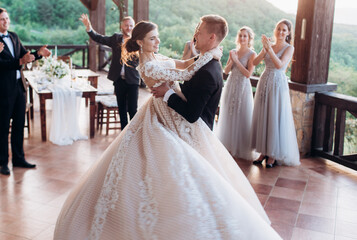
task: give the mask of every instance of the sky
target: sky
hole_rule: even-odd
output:
[[[357,0],[335,0],[335,13],[334,22],[337,23],[341,23],[348,24],[357,25]],[[277,7],[286,12],[295,14],[297,10],[297,8],[298,0],[268,0],[266,1],[270,2]]]

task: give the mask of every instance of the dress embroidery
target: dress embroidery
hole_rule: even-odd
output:
[[[158,238],[154,233],[154,228],[157,222],[159,213],[158,210],[158,204],[154,197],[152,186],[152,180],[147,174],[142,182],[139,183],[140,189],[140,196],[142,200],[140,204],[138,212],[139,218],[139,225],[143,233],[144,240],[157,240]]]
[[[233,88],[232,93],[232,98],[230,99],[230,103],[228,104],[229,112],[229,113],[231,117],[235,109],[238,109],[238,113],[240,112],[241,106],[242,98],[238,97],[241,96],[245,91],[245,89],[248,83],[250,86],[250,82],[249,78],[245,77],[235,65],[233,65],[231,72],[231,73],[228,80],[233,82],[232,86]],[[250,51],[241,58],[239,60],[244,67],[247,67],[250,56],[253,54],[253,51]]]
[[[95,213],[89,236],[89,240],[98,240],[103,230],[103,227],[105,223],[108,212],[115,207],[115,203],[117,202],[119,197],[119,193],[116,187],[119,183],[122,178],[124,163],[127,151],[125,150],[129,144],[132,137],[135,133],[129,130],[124,136],[122,141],[115,155],[113,156],[106,175],[101,193],[95,208]],[[137,128],[130,128],[137,131],[142,128],[140,124]]]
[[[266,68],[263,73],[265,77],[260,79],[261,83],[265,87],[261,87],[260,93],[258,93],[260,96],[261,103],[265,102],[266,100],[267,94],[272,90],[270,89],[274,89],[277,91],[281,86],[285,85],[281,83],[281,79],[285,80],[286,81],[285,71],[287,67],[288,63],[283,67],[279,69],[277,69],[271,59],[270,54],[266,54],[264,61],[265,59]],[[278,58],[280,58],[284,52],[285,50],[289,45],[288,45],[283,48],[276,54]],[[281,75],[285,76],[283,78],[278,78],[274,76],[278,74]],[[271,84],[270,81],[274,81]]]
[[[190,70],[180,70],[173,68],[170,69],[163,65],[157,63],[157,61],[149,61],[143,64],[140,64],[137,68],[141,76],[145,82],[145,77],[153,78],[158,81],[153,87],[156,87],[167,81],[189,81],[192,77],[200,68],[206,64],[211,60],[212,60],[213,56],[211,52],[207,52],[193,63],[193,68]]]

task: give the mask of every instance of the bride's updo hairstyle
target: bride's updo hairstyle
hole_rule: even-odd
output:
[[[132,31],[132,33],[131,38],[126,39],[122,47],[122,60],[124,64],[128,65],[128,61],[132,60],[138,57],[139,57],[140,46],[138,45],[137,40],[143,40],[145,37],[147,33],[158,28],[156,24],[151,22],[145,21],[139,21],[135,26]]]

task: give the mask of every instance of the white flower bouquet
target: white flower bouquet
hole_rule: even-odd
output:
[[[43,64],[41,68],[42,71],[51,79],[55,78],[57,79],[61,79],[66,76],[70,74],[70,70],[69,65],[64,62],[64,61],[51,57],[46,57],[48,58],[43,59]]]

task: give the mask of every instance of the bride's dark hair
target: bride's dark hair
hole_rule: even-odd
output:
[[[123,45],[122,46],[122,55],[121,57],[124,64],[128,65],[128,61],[133,60],[133,59],[138,57],[139,55],[140,46],[137,44],[137,40],[143,40],[148,32],[149,32],[158,28],[156,24],[151,22],[145,21],[139,21],[135,26],[132,31],[132,34],[130,38],[126,39]]]

